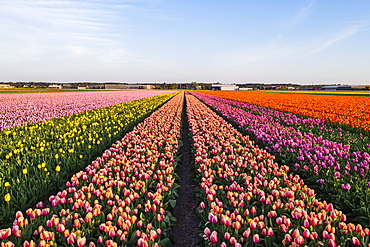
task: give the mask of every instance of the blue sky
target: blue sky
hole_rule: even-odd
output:
[[[202,82],[242,83],[247,82],[290,82],[304,84],[370,84],[370,1],[322,0],[185,0],[181,1],[167,0],[129,0],[125,1],[105,0],[14,0],[10,1],[0,0],[0,81],[38,81],[61,82],[91,81],[96,82],[189,82],[193,81]]]

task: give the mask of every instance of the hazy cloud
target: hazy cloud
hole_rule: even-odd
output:
[[[316,48],[313,52],[313,53],[317,53],[322,51],[328,48],[334,44],[338,42],[346,39],[357,34],[358,33],[364,30],[365,30],[366,27],[369,27],[369,24],[357,24],[355,25],[344,29],[334,34],[329,37],[324,41],[322,41],[319,45],[318,43],[318,48]]]

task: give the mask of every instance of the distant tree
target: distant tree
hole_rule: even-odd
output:
[[[170,84],[169,85],[169,89],[178,89],[178,84],[174,83]]]
[[[202,83],[201,85],[200,83],[200,86],[202,90],[206,89],[206,85]]]

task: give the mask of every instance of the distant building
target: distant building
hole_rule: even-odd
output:
[[[370,90],[370,85],[360,85],[356,86],[352,86],[352,89],[357,90]]]
[[[287,86],[285,85],[281,85],[277,87],[276,86],[276,90],[286,90],[287,88]]]
[[[138,89],[155,89],[155,86],[151,85],[143,85],[138,87],[140,88]]]
[[[219,91],[219,90],[223,90],[234,91],[239,90],[239,87],[235,85],[225,85],[219,84],[216,84],[212,85],[212,90]]]
[[[15,88],[15,86],[11,86],[10,84],[0,84],[0,88]]]
[[[247,88],[239,88],[239,90],[246,91],[250,91],[255,89],[249,87]]]
[[[345,85],[333,85],[331,86],[325,86],[321,88],[321,90],[330,91],[339,91],[352,90],[351,86]]]
[[[51,84],[53,85],[49,85],[48,88],[62,89],[62,85],[61,85]]]

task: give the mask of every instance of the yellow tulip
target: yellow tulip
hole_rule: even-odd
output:
[[[7,187],[11,186],[10,185],[10,183],[9,182],[5,182],[4,186]]]
[[[58,172],[60,171],[60,166],[59,165],[55,168],[56,172]]]
[[[9,193],[8,193],[4,196],[4,200],[7,202],[10,201],[11,197]]]
[[[24,168],[22,171],[22,172],[25,176],[27,173],[27,168]]]

